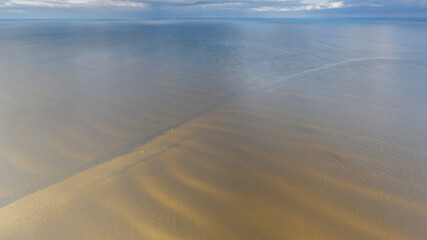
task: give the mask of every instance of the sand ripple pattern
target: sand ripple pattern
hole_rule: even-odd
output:
[[[322,239],[422,240],[427,238],[427,122],[425,24],[327,24],[284,23],[185,21],[161,25],[138,23],[74,23],[24,24],[22,28],[0,22],[0,122],[0,239],[148,239],[201,239],[239,239],[243,240]]]
[[[293,85],[287,84],[270,91],[239,97],[213,111],[166,132],[152,141],[106,163],[76,174],[64,181],[27,196],[1,209],[0,238],[5,239],[384,239],[426,239],[427,208],[425,160],[427,155],[424,149],[402,143],[393,138],[394,132],[372,121],[387,113],[390,122],[410,119],[414,122],[421,122],[420,113],[368,104],[369,99],[362,95],[351,97],[343,96],[343,92],[325,92],[314,79],[307,78],[311,85],[307,87],[307,81],[299,81]],[[423,131],[418,123],[406,127],[408,132]],[[355,113],[359,120],[353,123]],[[419,141],[426,141],[421,134]]]

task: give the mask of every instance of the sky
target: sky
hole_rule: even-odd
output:
[[[44,19],[49,18],[205,18],[219,18],[272,17],[276,18],[313,17],[382,17],[427,18],[427,0],[300,0],[0,0],[0,19],[40,18]]]

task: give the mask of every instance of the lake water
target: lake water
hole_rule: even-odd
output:
[[[303,233],[323,239],[426,239],[427,214],[427,21],[331,20],[327,21],[255,20],[172,20],[136,21],[77,21],[71,22],[49,21],[0,21],[0,206],[4,210],[18,199],[31,199],[32,194],[61,182],[80,172],[88,171],[150,142],[186,129],[186,124],[193,124],[187,147],[180,147],[181,141],[168,140],[165,149],[173,148],[176,153],[160,152],[164,156],[151,161],[177,173],[173,175],[159,175],[164,184],[154,182],[155,190],[140,185],[162,204],[189,218],[201,206],[210,211],[203,226],[195,230],[185,221],[154,223],[142,222],[140,227],[164,224],[163,232],[174,231],[175,237],[210,239],[228,239],[268,239],[303,238]],[[213,201],[187,191],[184,199],[172,188],[174,180],[180,181],[213,194],[220,199],[227,196],[240,202],[246,209],[229,216],[216,213],[230,210],[224,205],[206,202]],[[130,164],[133,173],[121,172],[122,179],[153,173]],[[192,203],[197,209],[169,205],[164,198]],[[213,173],[220,175],[218,168],[237,171],[220,178],[208,176]],[[5,238],[13,236],[21,225],[16,223],[9,226]],[[156,206],[152,205],[150,216],[161,218],[170,215],[152,210]],[[210,218],[225,223],[217,228],[209,228]],[[186,172],[196,174],[191,181],[181,174]],[[132,237],[159,237],[163,235],[140,234]],[[111,222],[107,221],[96,226],[104,230]],[[39,225],[34,231],[45,237]],[[201,170],[197,167],[204,161],[208,162]],[[163,168],[159,166],[152,167],[154,172]],[[295,196],[292,201],[282,194]],[[275,178],[264,176],[269,171]],[[70,233],[69,238],[82,237]],[[231,191],[230,196],[220,191]],[[149,211],[142,206],[134,208]],[[220,134],[213,129],[222,129]],[[206,172],[200,177],[197,172]]]

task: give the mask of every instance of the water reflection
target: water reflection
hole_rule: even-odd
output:
[[[67,178],[76,173],[124,153],[162,134],[168,144],[160,141],[159,145],[177,149],[177,154],[165,154],[152,170],[167,169],[157,188],[150,187],[134,168],[133,175],[120,177],[142,191],[142,201],[163,205],[189,218],[198,218],[200,211],[189,206],[185,197],[173,191],[173,179],[197,192],[188,196],[199,196],[198,190],[227,201],[242,201],[247,193],[236,191],[241,187],[247,189],[257,201],[243,202],[261,211],[263,204],[272,201],[281,211],[276,220],[313,216],[316,221],[327,215],[332,227],[341,219],[348,228],[361,230],[353,236],[387,238],[401,222],[385,214],[367,215],[381,205],[381,196],[394,204],[407,206],[412,200],[421,214],[405,215],[405,219],[425,217],[425,182],[427,131],[425,103],[426,75],[425,24],[394,23],[368,24],[364,23],[308,22],[179,21],[160,24],[136,22],[46,22],[0,22],[0,206]],[[196,130],[183,129],[199,136],[187,143],[192,147],[180,148],[168,131],[207,113]],[[284,232],[274,232],[274,221],[266,221],[272,228],[253,225],[258,212],[249,212],[255,216],[234,229],[256,229],[260,239],[265,232],[277,237],[289,236]],[[419,237],[424,233],[417,222],[409,220],[397,234]],[[228,182],[197,175],[197,171],[211,169],[213,173],[224,171]],[[220,209],[206,207],[205,224],[225,217],[212,214]],[[375,223],[385,219],[392,219],[385,228],[377,232],[364,217]],[[266,199],[253,186],[267,187],[269,181],[273,186]],[[296,207],[301,215],[288,213],[289,209],[281,201]],[[352,217],[355,210],[348,203],[359,204],[362,214]],[[113,185],[130,195],[138,190],[121,188],[120,182]],[[357,200],[348,200],[348,191],[361,195]],[[228,167],[246,170],[230,176]],[[333,201],[340,204],[342,213],[334,212]],[[319,197],[324,201],[317,204],[308,198]],[[117,205],[118,216],[128,211]],[[236,217],[245,213],[236,206]],[[169,194],[180,201],[167,200]],[[263,170],[275,172],[268,177]],[[375,204],[366,203],[372,198],[376,199]],[[115,195],[114,199],[122,202],[121,196]],[[92,200],[82,195],[82,202]],[[139,169],[146,174],[152,174],[146,169]],[[299,178],[290,169],[302,174]],[[388,204],[383,210],[392,211]],[[311,195],[317,189],[325,190]],[[251,185],[238,179],[246,179]],[[346,237],[344,230],[339,236]]]

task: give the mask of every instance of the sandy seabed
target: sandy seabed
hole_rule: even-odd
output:
[[[350,127],[343,129],[339,124],[353,118],[350,114],[362,110],[371,120],[387,111],[403,115],[397,109],[386,109],[354,100],[336,93],[326,95],[321,90],[305,94],[302,86],[280,88],[237,98],[214,110],[167,132],[126,154],[76,174],[65,180],[26,196],[0,209],[0,239],[329,239],[426,239],[427,205],[425,201],[425,172],[396,159],[426,159],[427,152],[400,145],[383,138],[357,133]],[[326,109],[325,105],[334,106],[332,111],[340,114],[341,120]],[[349,112],[344,110],[354,108]]]

